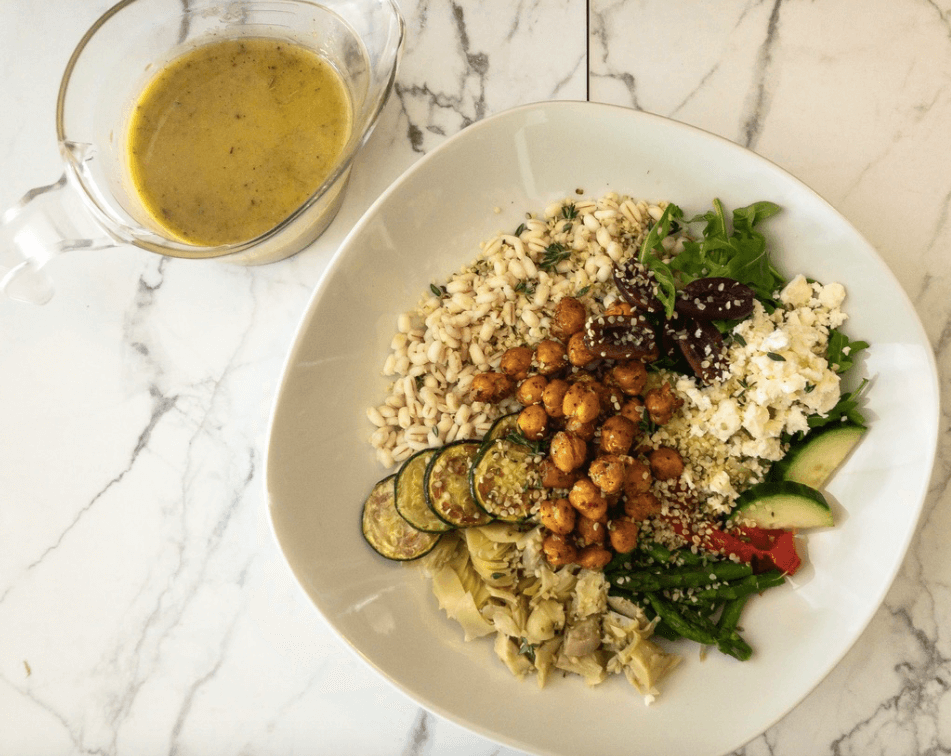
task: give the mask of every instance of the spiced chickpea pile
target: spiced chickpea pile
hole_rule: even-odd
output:
[[[636,547],[641,522],[661,511],[661,502],[651,489],[655,481],[676,482],[685,468],[680,453],[669,447],[651,448],[643,444],[646,427],[666,425],[681,404],[668,383],[649,389],[647,364],[658,357],[654,344],[638,345],[625,350],[629,358],[608,359],[591,341],[591,321],[607,325],[633,316],[628,304],[615,305],[596,318],[589,316],[580,300],[565,296],[556,305],[550,337],[532,347],[513,346],[502,355],[498,372],[479,373],[472,382],[473,400],[498,403],[513,395],[523,407],[517,418],[518,431],[529,441],[547,444],[548,452],[541,465],[541,482],[550,493],[540,501],[536,517],[545,530],[542,550],[552,567],[574,563],[589,569],[603,569],[616,553],[628,553]]]

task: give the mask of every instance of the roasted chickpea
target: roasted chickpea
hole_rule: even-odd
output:
[[[612,552],[598,545],[591,545],[583,548],[577,552],[575,562],[585,569],[594,570],[601,570],[609,564],[613,556]]]
[[[525,379],[520,383],[516,392],[516,398],[521,404],[525,406],[538,404],[542,402],[543,394],[548,382],[544,376],[540,375],[534,375]]]
[[[574,530],[582,545],[604,545],[608,535],[606,518],[601,520],[595,520],[580,514],[576,517]]]
[[[548,499],[542,501],[539,507],[539,517],[542,525],[554,534],[563,535],[569,535],[575,528],[577,515],[575,510],[566,498]]]
[[[625,500],[624,507],[625,512],[633,521],[642,521],[653,515],[660,513],[662,508],[661,502],[656,495],[649,491],[629,495]]]
[[[601,450],[607,454],[626,455],[630,449],[637,433],[637,426],[627,418],[622,415],[616,415],[609,418],[602,424],[601,433]]]
[[[564,297],[556,304],[552,325],[552,331],[554,335],[563,340],[583,330],[587,315],[584,306],[578,299],[571,297]]]
[[[529,440],[538,440],[542,438],[547,431],[548,425],[548,416],[543,407],[538,404],[533,404],[524,408],[520,413],[517,419],[517,425],[522,434]]]
[[[558,469],[564,472],[570,472],[580,467],[585,461],[587,454],[587,447],[585,441],[568,432],[560,431],[553,437],[550,448],[551,458]]]
[[[570,489],[579,476],[579,471],[564,472],[556,466],[551,458],[547,458],[541,462],[541,485],[545,488]]]
[[[565,418],[575,419],[582,423],[593,422],[600,413],[600,401],[596,389],[584,383],[575,383],[569,388],[564,397],[563,404],[563,410]]]
[[[522,381],[527,377],[532,364],[533,354],[532,349],[526,346],[519,346],[508,349],[502,356],[500,360],[500,371],[517,381]]]
[[[629,316],[633,314],[633,309],[631,305],[624,301],[619,301],[604,311],[604,316],[619,315],[624,315]]]
[[[567,348],[567,358],[570,363],[577,367],[585,367],[595,362],[598,358],[597,354],[590,350],[585,344],[583,338],[583,332],[579,332],[574,334],[569,338]]]
[[[611,386],[605,386],[600,393],[602,412],[608,412],[619,413],[627,400],[627,396],[619,388]]]
[[[605,493],[613,494],[619,492],[623,487],[627,470],[627,465],[621,457],[611,454],[605,454],[595,459],[589,467],[588,474],[591,480]]]
[[[473,379],[471,386],[472,397],[474,401],[493,403],[499,402],[511,395],[515,389],[515,382],[508,376],[503,373],[489,373],[477,374]]]
[[[619,413],[637,426],[645,418],[645,410],[643,400],[637,397],[633,397],[623,404]]]
[[[608,534],[611,545],[615,552],[624,554],[629,552],[636,548],[639,530],[639,527],[637,523],[625,517],[620,517],[611,521],[608,526]]]
[[[548,382],[542,394],[542,402],[549,416],[553,418],[559,418],[564,416],[563,403],[565,395],[569,388],[568,382],[562,379],[555,378]]]
[[[650,468],[640,460],[632,459],[627,462],[627,468],[625,473],[624,490],[627,497],[631,498],[640,493],[649,491],[653,480]]]
[[[684,462],[679,452],[673,448],[667,447],[661,447],[651,452],[648,457],[651,470],[655,478],[662,480],[671,480],[680,477],[684,470]]]
[[[575,418],[570,418],[565,425],[565,429],[587,442],[593,439],[597,429],[596,422],[582,422]]]
[[[662,387],[651,389],[644,394],[644,401],[645,407],[652,421],[660,426],[669,422],[674,412],[682,405],[683,401],[674,395],[669,383],[665,382]]]
[[[552,375],[567,367],[566,349],[564,345],[556,340],[547,339],[542,341],[537,345],[535,353],[535,361],[537,366],[538,372],[547,376]]]
[[[581,476],[575,483],[569,492],[568,499],[572,506],[588,518],[594,520],[600,520],[606,518],[608,503],[598,486],[589,478]]]
[[[606,381],[610,386],[615,386],[628,395],[633,396],[639,395],[644,389],[647,379],[647,371],[643,362],[632,360],[614,366],[607,374]]]
[[[543,539],[542,544],[542,550],[549,564],[554,567],[575,563],[578,553],[574,545],[563,536],[556,534],[551,534]]]

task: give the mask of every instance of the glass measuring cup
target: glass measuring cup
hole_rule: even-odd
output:
[[[340,208],[354,156],[368,138],[393,87],[405,28],[395,0],[227,0],[123,0],[104,14],[85,34],[67,64],[57,99],[56,128],[65,173],[55,183],[28,191],[18,203],[0,214],[0,290],[13,299],[42,305],[52,297],[54,287],[42,267],[53,257],[67,251],[131,244],[159,254],[184,258],[218,258],[247,266],[275,262],[301,251],[325,230]],[[196,247],[173,238],[149,216],[133,187],[127,170],[126,131],[130,113],[147,82],[167,63],[192,48],[213,41],[244,36],[280,38],[311,49],[333,64],[348,89],[352,107],[352,132],[333,171],[300,207],[274,228],[246,242]]]

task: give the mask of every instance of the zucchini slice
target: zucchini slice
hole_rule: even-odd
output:
[[[517,421],[520,412],[514,412],[500,417],[491,425],[483,440],[483,444],[498,438],[506,438],[509,434],[518,430]]]
[[[776,464],[775,477],[804,484],[816,488],[823,487],[835,469],[837,469],[864,435],[866,428],[850,423],[815,430],[799,443],[792,446],[784,458]]]
[[[826,499],[819,491],[800,483],[789,481],[759,483],[751,487],[738,498],[734,510],[728,519],[728,524],[747,523],[760,528],[791,530],[820,527],[829,527],[834,525],[833,514]]]
[[[376,552],[390,560],[405,561],[416,559],[430,552],[441,538],[441,534],[426,533],[418,530],[409,524],[397,511],[395,505],[395,473],[376,483],[364,503],[362,514],[362,532],[366,541]]]
[[[416,453],[404,462],[397,474],[395,485],[395,505],[398,512],[407,522],[418,530],[433,533],[441,533],[450,529],[450,525],[435,515],[428,505],[425,490],[425,475],[428,463],[438,450],[428,449]]]
[[[432,513],[440,520],[449,526],[461,528],[484,525],[491,521],[490,517],[476,505],[472,498],[468,481],[470,466],[480,447],[480,441],[463,440],[448,444],[431,457],[425,471],[424,488],[426,501]]]
[[[482,446],[470,472],[470,484],[472,495],[478,506],[494,518],[508,522],[522,522],[530,516],[533,508],[539,500],[539,467],[534,458],[534,452],[527,446],[513,442],[505,438],[497,438]]]

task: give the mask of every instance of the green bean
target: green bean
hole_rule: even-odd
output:
[[[657,562],[667,564],[670,562],[673,553],[669,549],[659,544],[653,542],[643,547],[642,549],[646,554]]]
[[[682,636],[672,628],[665,621],[661,620],[654,628],[654,634],[667,640],[672,641],[679,640]]]
[[[723,653],[734,657],[741,661],[747,661],[752,655],[752,649],[746,641],[744,640],[734,631],[730,636],[718,639],[717,644],[717,648]]]
[[[734,632],[738,625],[741,614],[751,594],[747,594],[727,601],[725,604],[717,624],[722,636]]]
[[[683,637],[704,645],[717,645],[717,635],[701,627],[686,616],[672,603],[653,593],[647,593],[647,598],[657,615],[674,631]]]
[[[649,592],[679,588],[695,588],[717,583],[740,579],[751,575],[753,569],[748,565],[725,561],[697,567],[672,568],[666,571],[657,573],[642,571],[619,576],[614,580],[615,584],[627,591],[636,593]]]
[[[752,648],[735,630],[721,637],[717,624],[698,613],[676,605],[652,593],[648,593],[647,598],[653,608],[665,623],[680,636],[704,645],[715,646],[723,653],[743,661],[752,657]]]
[[[693,595],[697,600],[733,600],[754,594],[782,584],[785,579],[782,572],[777,569],[756,575],[750,575],[743,579],[716,587],[698,589]]]

